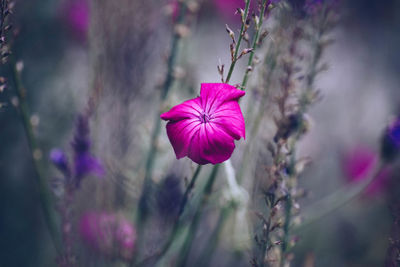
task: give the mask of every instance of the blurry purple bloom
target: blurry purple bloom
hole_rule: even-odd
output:
[[[63,150],[55,148],[56,149],[52,149],[50,153],[50,159],[51,161],[64,175],[69,176],[71,173],[69,167],[68,160]]]
[[[220,83],[203,83],[201,86],[200,96],[196,98],[186,101],[174,107],[169,111],[160,115],[161,119],[168,121],[166,126],[167,130],[167,134],[175,152],[177,160],[187,156],[195,162],[202,165],[210,163],[217,164],[225,161],[230,158],[235,147],[234,140],[238,140],[245,137],[245,122],[237,100],[246,93],[228,84]]]
[[[350,182],[358,182],[366,179],[372,170],[374,166],[378,160],[378,155],[371,150],[367,146],[358,145],[345,153],[342,162],[342,166],[346,179]],[[367,196],[372,196],[382,192],[386,189],[389,183],[391,174],[391,168],[384,168],[377,176],[374,180],[368,187],[366,191]]]
[[[397,118],[388,126],[383,135],[381,151],[382,157],[387,161],[392,161],[396,158],[400,151],[400,116]]]
[[[63,15],[64,15],[68,26],[76,37],[80,39],[86,39],[89,25],[89,19],[90,11],[89,4],[88,0],[67,0],[63,5],[62,9]]]
[[[120,257],[126,260],[130,260],[132,257],[136,241],[136,232],[134,227],[131,222],[127,220],[124,216],[116,213],[98,212],[91,211],[82,215],[79,221],[79,233],[82,239],[89,247],[98,252],[110,257]]]
[[[400,148],[400,117],[398,117],[389,127],[387,132],[388,136],[396,147]]]
[[[72,143],[71,144],[73,149],[75,153],[84,153],[89,151],[90,147],[89,130],[89,126],[88,117],[84,115],[79,115],[76,122],[75,128],[75,132]]]
[[[161,216],[165,218],[175,218],[179,211],[181,200],[182,202],[183,194],[181,184],[182,178],[174,175],[168,175],[162,182],[158,190],[156,197],[158,210]]]
[[[78,180],[85,176],[89,174],[93,174],[100,177],[104,175],[105,173],[104,169],[102,165],[99,161],[99,160],[92,156],[88,153],[83,153],[75,156],[75,176],[76,176]]]
[[[74,156],[73,159],[73,165],[70,167],[68,160],[64,152],[59,149],[53,149],[50,154],[50,159],[53,163],[66,177],[71,182],[77,187],[79,186],[82,179],[86,176],[92,174],[100,177],[104,175],[105,173],[103,166],[99,160],[91,155],[90,151],[89,126],[88,116],[84,115],[79,115],[76,123],[74,136],[71,144]]]
[[[77,120],[75,131],[74,138],[71,144],[74,152],[74,172],[76,180],[78,186],[83,177],[87,175],[92,174],[99,176],[104,175],[104,169],[102,165],[99,160],[94,157],[90,154],[90,149],[89,128],[89,124],[88,117],[84,115],[80,115]]]

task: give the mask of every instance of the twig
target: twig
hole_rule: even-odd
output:
[[[204,189],[202,198],[200,204],[197,209],[195,213],[191,224],[189,228],[189,231],[186,237],[177,261],[176,266],[178,267],[182,267],[186,265],[186,262],[190,252],[193,241],[196,235],[197,231],[203,212],[203,210],[207,203],[213,187],[213,185],[216,179],[217,174],[220,164],[213,166],[212,171]]]
[[[253,66],[253,60],[256,48],[259,43],[261,29],[264,21],[264,15],[266,8],[267,2],[269,2],[269,0],[263,0],[260,14],[259,15],[258,24],[256,24],[256,30],[255,35],[253,39],[252,49],[250,53],[246,70],[243,79],[241,86],[242,88],[246,87],[249,75],[249,74],[252,70]]]
[[[142,241],[143,226],[148,216],[147,198],[151,191],[151,180],[157,148],[157,142],[161,129],[160,110],[154,119],[154,124],[151,136],[149,152],[148,152],[145,165],[145,174],[141,194],[138,205],[137,218],[136,217],[137,223],[136,223],[138,234],[138,247],[135,252],[139,251]],[[173,72],[178,51],[179,44],[182,36],[174,26],[170,51],[167,63],[167,71],[165,80],[162,89],[160,97],[160,106],[166,99],[170,88],[174,80]],[[186,3],[183,1],[178,3],[180,12],[175,26],[183,22],[186,12]]]
[[[28,109],[25,99],[25,95],[26,93],[20,76],[20,72],[17,68],[15,61],[11,59],[10,64],[12,70],[16,94],[18,101],[16,108],[18,109],[25,132],[30,151],[35,173],[36,181],[39,192],[39,197],[46,224],[48,228],[53,244],[58,254],[62,255],[62,248],[59,231],[57,225],[54,214],[54,210],[52,206],[52,199],[47,180],[46,180],[42,166],[41,155],[41,150],[40,150],[33,132]]]
[[[241,29],[239,35],[238,41],[236,42],[235,49],[232,60],[227,76],[225,80],[225,83],[229,83],[230,79],[236,64],[238,57],[238,53],[242,39],[243,39],[246,27],[249,8],[251,0],[246,0],[245,8],[243,17],[242,18],[242,22]]]
[[[314,203],[308,207],[308,212],[304,212],[303,217],[307,219],[298,226],[293,227],[293,231],[298,232],[302,231],[303,229],[336,210],[342,207],[356,198],[366,189],[386,166],[383,162],[379,162],[375,167],[370,173],[368,177],[361,183],[349,188],[347,186],[318,201]]]
[[[180,227],[180,220],[186,206],[188,199],[189,196],[193,189],[198,177],[201,170],[201,165],[198,165],[189,184],[186,189],[183,196],[182,200],[180,204],[179,211],[176,218],[174,222],[174,225],[170,233],[167,241],[159,251],[149,257],[146,258],[139,263],[138,262],[137,266],[141,266],[144,265],[152,260],[155,261],[163,256],[168,250],[175,239],[175,238],[179,231]]]

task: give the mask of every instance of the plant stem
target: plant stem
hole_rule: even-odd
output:
[[[202,167],[201,165],[198,165],[193,175],[191,180],[184,193],[182,200],[180,204],[179,211],[175,220],[174,225],[170,233],[169,237],[167,241],[163,246],[160,251],[159,251],[153,255],[145,259],[138,264],[136,265],[140,266],[152,260],[156,260],[160,258],[166,253],[173,242],[180,229],[180,220],[186,206],[188,199],[188,198],[194,187]]]
[[[193,240],[197,231],[198,224],[201,216],[201,210],[207,202],[208,195],[210,194],[219,166],[220,165],[215,165],[210,176],[206,186],[202,201],[195,215],[187,237],[183,246],[183,250],[178,260],[178,266],[184,266],[186,262]],[[206,264],[202,265],[206,267],[217,245],[219,240],[219,234],[228,217],[235,207],[232,204],[227,207],[223,208],[220,212],[217,225],[213,232],[209,245],[202,255],[208,257],[204,257]],[[232,75],[235,65],[236,65],[238,53],[242,39],[243,38],[251,0],[247,0],[245,5],[244,16],[242,20],[242,24],[239,37],[235,47],[234,59],[232,60],[225,83],[228,83]],[[254,51],[259,41],[259,35],[263,21],[267,0],[263,0],[259,23],[256,26],[256,34],[253,40],[253,50],[249,57],[248,66],[253,65]],[[246,71],[242,83],[242,90],[244,90],[248,79],[248,71]]]
[[[266,7],[268,0],[263,0],[260,14],[259,15],[259,20],[257,25],[256,26],[256,30],[255,35],[253,39],[252,49],[253,49],[250,53],[248,61],[247,68],[245,72],[241,86],[242,88],[246,87],[250,71],[252,70],[254,54],[255,54],[255,50],[259,42],[260,33],[261,31],[262,25],[264,21],[264,15]]]
[[[12,68],[13,77],[14,81],[16,94],[18,101],[17,108],[20,114],[22,123],[24,128],[33,163],[41,207],[44,214],[44,218],[47,226],[54,246],[58,254],[62,255],[62,248],[60,236],[54,214],[54,210],[52,206],[52,199],[49,187],[43,171],[40,150],[33,132],[32,126],[30,122],[30,118],[25,96],[26,93],[24,88],[20,74],[16,67],[16,64],[14,60],[10,60],[10,64]]]
[[[298,232],[320,219],[350,202],[360,195],[373,181],[386,166],[383,162],[379,162],[373,170],[369,174],[365,180],[360,183],[349,188],[348,186],[345,187],[325,197],[321,200],[310,205],[308,209],[308,213],[304,211],[304,217],[307,218],[303,223],[293,229],[294,231]]]
[[[178,221],[182,214],[187,203],[189,195],[193,189],[196,182],[198,176],[201,170],[202,165],[198,165],[189,184],[186,189],[183,196],[182,202],[181,202],[178,214],[177,221]]]
[[[234,57],[231,63],[225,83],[229,83],[231,77],[235,66],[237,61],[239,49],[240,49],[240,45],[243,38],[246,25],[246,21],[248,16],[249,8],[249,7],[251,0],[246,0],[244,15],[242,19],[242,23],[240,32],[238,40],[236,44],[234,53]]]
[[[136,224],[138,235],[137,248],[133,259],[135,259],[138,251],[140,250],[143,239],[143,232],[144,224],[148,216],[148,202],[147,204],[148,197],[151,193],[152,174],[157,150],[158,137],[161,131],[161,122],[160,115],[161,111],[159,110],[156,114],[150,141],[150,146],[145,165],[145,174],[141,194],[138,205]],[[174,80],[173,72],[175,65],[179,44],[181,37],[180,33],[177,32],[174,26],[169,56],[167,62],[167,71],[160,97],[160,110],[162,104],[166,99],[171,86]],[[180,12],[177,20],[176,25],[182,23],[184,19],[186,11],[186,2],[179,2],[179,6]],[[131,263],[133,264],[134,260]]]
[[[291,219],[292,202],[290,193],[289,193],[286,199],[285,204],[285,216],[283,230],[284,231],[281,249],[281,253],[280,266],[283,267],[285,263],[285,255],[288,248],[289,236],[289,231]]]
[[[266,56],[267,65],[269,68],[267,75],[265,79],[265,88],[258,111],[257,113],[250,131],[250,137],[246,146],[243,153],[242,161],[237,174],[237,179],[240,184],[246,168],[246,164],[249,157],[252,146],[255,138],[258,132],[264,113],[268,98],[269,94],[271,78],[276,66],[276,55],[277,53],[275,49],[270,48]]]
[[[216,226],[211,234],[209,241],[206,243],[206,247],[199,258],[199,263],[195,265],[197,266],[210,266],[210,263],[212,259],[214,253],[219,241],[222,228],[229,217],[234,208],[234,204],[231,202],[221,210]]]
[[[150,145],[149,151],[147,155],[145,167],[145,173],[142,194],[139,201],[139,217],[138,221],[145,220],[147,215],[147,209],[146,198],[149,193],[150,189],[151,180],[154,164],[155,155],[156,155],[158,137],[160,133],[161,129],[161,122],[160,115],[160,110],[156,115],[154,122],[153,129],[151,136]],[[173,36],[171,42],[171,46],[169,55],[167,63],[167,71],[165,81],[163,85],[160,97],[160,102],[161,104],[165,101],[169,91],[174,79],[173,72],[175,65],[181,35],[173,28]],[[180,11],[178,19],[176,24],[182,23],[186,12],[186,5],[183,1],[179,6]]]
[[[213,166],[212,171],[204,189],[203,195],[200,203],[196,211],[191,224],[187,235],[178,258],[176,266],[178,267],[182,267],[186,265],[187,259],[189,255],[193,241],[196,235],[197,231],[203,211],[203,209],[206,205],[211,194],[212,189],[215,181],[220,164]]]

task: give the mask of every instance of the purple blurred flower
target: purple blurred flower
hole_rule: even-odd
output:
[[[94,157],[90,154],[90,147],[91,143],[89,137],[89,124],[88,117],[84,115],[80,115],[77,120],[75,130],[74,138],[71,144],[74,152],[74,173],[76,180],[77,186],[84,176],[91,174],[98,176],[104,176],[104,170],[102,165],[99,160]]]
[[[110,257],[120,257],[126,260],[131,260],[135,248],[136,238],[136,232],[133,224],[122,215],[114,213],[100,212],[90,211],[82,215],[79,221],[79,233],[82,239],[89,247],[98,252]]]
[[[386,160],[387,161],[393,161],[398,155],[400,151],[400,116],[399,116],[388,126],[383,135],[382,142],[381,150],[382,158]]]
[[[54,149],[52,149],[50,153],[50,158],[51,162],[65,175],[69,177],[71,173],[70,170],[67,157],[63,150],[56,148]]]
[[[69,28],[75,36],[77,38],[81,40],[85,40],[86,39],[89,26],[90,9],[88,0],[66,0],[63,4],[62,9],[63,15]]]
[[[388,127],[387,134],[388,136],[394,145],[398,148],[400,148],[400,117],[399,117]]]
[[[350,182],[359,182],[367,178],[374,166],[378,160],[378,155],[371,150],[367,147],[362,145],[358,145],[347,151],[345,153],[342,160],[342,168],[344,172],[346,179]],[[380,193],[384,191],[387,187],[389,183],[391,174],[391,168],[384,168],[377,176],[371,184],[367,187],[366,193],[369,197]]]
[[[157,206],[158,210],[160,214],[163,218],[168,218],[175,219],[175,217],[178,213],[183,196],[181,185],[182,178],[175,175],[168,175],[161,183],[156,196]]]
[[[80,186],[81,181],[85,176],[93,174],[100,177],[105,174],[104,168],[98,159],[92,156],[90,152],[90,148],[91,144],[89,136],[89,123],[87,115],[79,115],[76,123],[74,136],[71,144],[74,156],[73,159],[73,164],[71,168],[69,166],[67,158],[64,152],[59,149],[53,149],[50,154],[50,159],[53,163],[65,176],[69,181],[73,182],[76,187]]]

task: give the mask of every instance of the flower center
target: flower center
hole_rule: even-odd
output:
[[[207,113],[203,112],[199,117],[199,119],[201,123],[205,123],[209,122],[211,118],[210,117]]]

